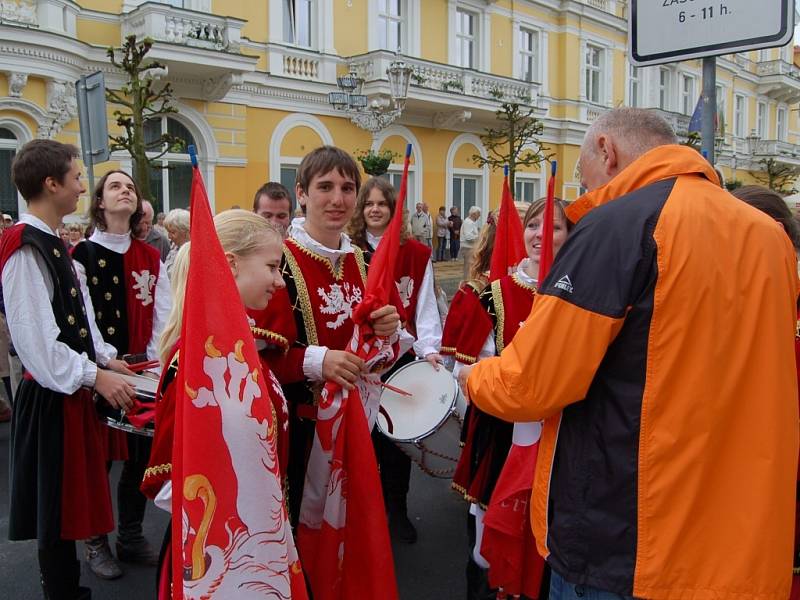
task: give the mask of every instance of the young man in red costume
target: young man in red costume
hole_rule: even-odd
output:
[[[113,346],[118,356],[134,355],[132,362],[158,359],[158,341],[171,307],[169,282],[164,264],[157,249],[133,236],[143,216],[142,198],[132,178],[125,171],[114,170],[104,174],[93,192],[89,212],[95,230],[90,238],[75,245],[71,252],[79,279],[87,285],[91,295],[98,327],[106,342]],[[124,460],[117,491],[118,527],[116,546],[117,557],[120,561],[150,565],[157,564],[158,556],[143,535],[142,526],[147,498],[138,490],[150,455],[151,438],[108,427],[109,449],[107,460]],[[90,569],[100,578],[113,579],[122,575],[122,570],[111,552],[107,535],[86,540],[86,559]]]
[[[80,194],[85,193],[75,147],[50,140],[32,140],[19,151],[12,167],[13,181],[29,207],[17,226],[5,230],[0,248],[3,294],[10,333],[26,372],[16,394],[10,441],[11,452],[9,538],[13,540],[37,539],[39,564],[45,596],[48,600],[91,599],[91,590],[79,586],[80,566],[76,556],[75,541],[113,530],[113,518],[103,448],[104,429],[95,411],[92,388],[116,408],[129,409],[135,392],[119,375],[97,367],[102,365],[125,372],[124,364],[110,356],[92,317],[93,307],[88,292],[79,284],[69,255],[56,230],[63,217],[75,211]]]
[[[324,146],[314,150],[304,158],[298,169],[296,195],[306,217],[293,222],[285,245],[282,272],[286,287],[273,298],[270,312],[258,326],[290,342],[287,353],[276,350],[269,353],[269,362],[281,382],[290,405],[288,480],[289,505],[292,522],[296,523],[299,516],[308,458],[314,435],[318,398],[325,381],[331,381],[350,389],[363,372],[364,364],[360,358],[344,350],[353,335],[352,310],[363,299],[366,281],[366,264],[363,251],[352,245],[344,230],[353,215],[361,180],[357,165],[349,154],[334,146]],[[372,313],[369,318],[376,335],[388,337],[398,333],[400,326],[399,312],[395,306],[387,305]],[[285,318],[290,310],[294,319]]]

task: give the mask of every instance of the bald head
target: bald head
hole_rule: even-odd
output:
[[[142,205],[143,215],[136,232],[136,237],[141,240],[146,240],[153,226],[154,210],[152,205],[148,200],[143,200]]]
[[[634,108],[617,108],[602,115],[589,128],[583,142],[579,161],[582,186],[591,191],[604,185],[632,162],[650,150],[659,146],[678,143],[677,137],[669,124],[653,110]]]

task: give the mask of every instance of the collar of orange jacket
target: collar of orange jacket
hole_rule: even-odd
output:
[[[649,184],[680,175],[698,174],[719,186],[719,179],[713,167],[695,150],[687,146],[679,145],[662,145],[647,152],[630,164],[605,185],[583,195],[570,205],[566,211],[569,221],[576,223],[591,210],[608,202]]]

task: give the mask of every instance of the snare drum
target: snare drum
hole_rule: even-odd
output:
[[[435,477],[450,478],[454,473],[460,454],[460,436],[466,404],[450,371],[441,366],[438,372],[428,361],[421,360],[406,365],[393,374],[387,383],[412,395],[408,397],[385,388],[381,395],[381,409],[377,422],[379,430],[390,439],[404,452],[427,474]]]
[[[147,437],[154,437],[154,425],[152,421],[141,428],[132,425],[123,411],[112,407],[100,396],[96,395],[98,412],[103,420],[112,428]],[[157,380],[147,377],[136,375],[131,376],[122,374],[121,376],[136,389],[136,398],[141,402],[153,403],[156,397],[158,384]]]

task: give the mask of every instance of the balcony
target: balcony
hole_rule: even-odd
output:
[[[688,137],[688,128],[691,120],[691,116],[678,113],[657,108],[651,109],[658,114],[668,122],[679,137],[684,138]]]
[[[757,146],[753,153],[753,157],[774,158],[778,162],[788,164],[794,166],[800,166],[800,146],[779,140],[762,140],[757,143]]]
[[[758,89],[759,94],[765,95],[778,102],[793,103],[800,101],[800,69],[796,66],[781,59],[757,63],[756,71],[760,78]]]
[[[268,53],[269,75],[283,77],[312,82],[319,82],[335,84],[336,80],[336,68],[339,61],[337,57],[320,53],[313,50],[292,46],[271,43],[267,45]]]
[[[148,2],[122,16],[122,39],[133,34],[139,39],[148,37],[156,41],[149,55],[166,64],[170,75],[206,81],[216,97],[224,90],[225,81],[238,81],[244,73],[254,71],[257,59],[240,53],[241,30],[247,21],[202,13],[153,2]]]
[[[473,111],[488,111],[492,116],[502,101],[525,103],[544,110],[540,105],[540,83],[528,82],[406,56],[399,56],[387,51],[375,51],[370,53],[353,57],[349,61],[350,66],[365,80],[364,94],[389,97],[389,88],[386,71],[392,61],[401,60],[413,68],[407,103],[410,110],[420,110],[451,111],[457,109],[467,109]]]
[[[1,0],[0,5],[0,24],[32,28],[74,36],[76,31],[76,16],[79,9],[76,4],[67,0]]]

